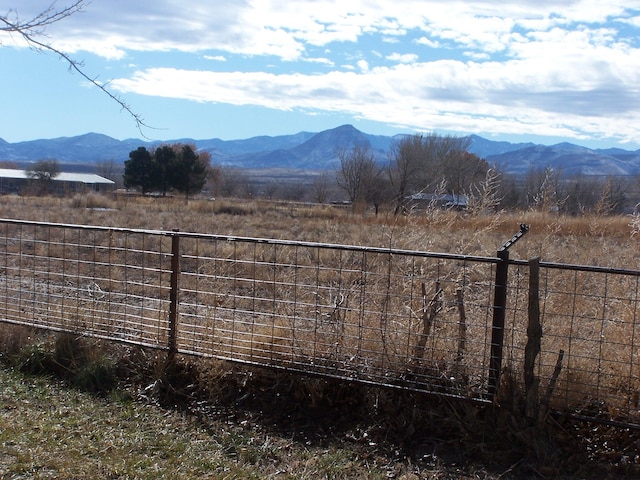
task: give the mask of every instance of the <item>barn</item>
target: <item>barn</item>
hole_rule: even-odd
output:
[[[77,173],[70,173],[62,172],[53,179],[50,188],[50,193],[61,195],[66,194],[91,192],[110,193],[114,190],[115,182],[95,174]],[[0,194],[19,193],[27,192],[34,187],[36,180],[29,178],[24,170],[12,169],[0,169]]]

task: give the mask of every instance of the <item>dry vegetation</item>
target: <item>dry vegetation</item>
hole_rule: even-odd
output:
[[[566,216],[544,211],[481,213],[469,215],[435,208],[413,212],[405,216],[396,216],[391,212],[381,212],[377,217],[370,211],[353,214],[349,208],[329,206],[304,206],[282,202],[231,200],[193,200],[186,204],[183,199],[173,198],[107,197],[89,193],[71,198],[3,197],[0,207],[0,218],[133,228],[170,230],[267,238],[290,239],[352,245],[360,245],[476,255],[493,256],[498,248],[516,232],[520,223],[530,224],[530,231],[526,238],[515,246],[511,257],[525,259],[537,256],[544,261],[626,268],[640,264],[640,251],[637,247],[640,231],[640,221],[633,215],[611,216],[594,214],[589,216]]]
[[[427,478],[485,478],[535,476],[603,476],[603,468],[615,468],[616,474],[634,473],[640,457],[634,433],[601,426],[593,430],[586,424],[563,423],[549,419],[542,425],[532,425],[518,414],[519,407],[497,414],[493,410],[439,400],[426,407],[427,398],[322,380],[294,378],[261,370],[240,369],[215,363],[181,363],[178,372],[162,371],[153,355],[126,351],[112,365],[100,356],[86,356],[83,347],[66,348],[92,369],[77,371],[73,363],[59,358],[66,343],[34,336],[14,342],[6,334],[3,350],[11,352],[11,363],[26,371],[52,370],[85,389],[94,390],[105,381],[117,382],[137,396],[183,405],[213,432],[232,414],[233,420],[256,426],[255,441],[243,436],[239,441],[250,456],[220,454],[236,468],[250,469],[212,475],[212,479],[251,476],[258,478]],[[594,215],[589,217],[569,217],[543,211],[485,214],[451,212],[433,208],[398,217],[390,213],[357,212],[329,206],[304,206],[281,203],[222,200],[184,200],[156,198],[112,198],[90,195],[71,198],[4,197],[0,207],[0,217],[63,223],[181,231],[383,247],[484,256],[490,256],[517,231],[520,223],[530,224],[530,233],[513,247],[511,258],[539,257],[544,261],[636,269],[640,262],[638,217]],[[317,454],[322,448],[330,465],[322,466],[299,460]],[[552,369],[557,345],[546,345],[545,363]],[[607,335],[628,336],[628,330],[613,325]],[[295,463],[279,451],[287,438]],[[565,334],[558,329],[548,332],[551,338],[561,338]],[[580,378],[577,382],[588,390],[592,379]],[[132,469],[120,475],[125,478],[137,476]],[[252,442],[271,448],[252,450]],[[518,402],[515,391],[503,396]],[[185,479],[203,474],[197,469]],[[169,461],[165,471],[177,468]],[[79,469],[67,476],[84,475]],[[547,301],[563,304],[561,297]]]

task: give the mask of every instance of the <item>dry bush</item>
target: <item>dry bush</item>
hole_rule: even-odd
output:
[[[102,194],[91,192],[78,194],[69,199],[69,206],[72,208],[103,209],[114,209],[114,201],[109,197]]]
[[[628,225],[630,228],[630,233],[631,237],[639,236],[640,232],[640,213],[638,212],[633,212],[635,213],[631,215],[631,218]]]

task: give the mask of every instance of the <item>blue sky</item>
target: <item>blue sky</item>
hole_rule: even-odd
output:
[[[348,0],[248,0],[236,1],[204,0],[90,0],[82,11],[46,29],[48,43],[81,62],[87,75],[104,83],[152,127],[139,132],[133,119],[103,93],[76,74],[56,55],[28,49],[18,37],[0,33],[1,94],[0,138],[12,142],[98,132],[120,139],[145,137],[156,140],[221,138],[233,139],[324,130],[348,123],[371,134],[421,133],[476,134],[495,140],[526,141],[549,144],[565,141],[593,147],[640,148],[640,0],[523,0],[506,2],[473,0]],[[0,8],[0,15],[25,20],[46,9],[52,0],[6,0]],[[68,5],[73,0],[57,0],[56,9]]]

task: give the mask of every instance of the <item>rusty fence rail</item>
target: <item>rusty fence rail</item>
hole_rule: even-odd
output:
[[[507,369],[518,384],[522,383],[532,297],[538,298],[542,332],[541,347],[534,366],[540,399],[556,410],[590,416],[602,415],[604,408],[610,416],[633,425],[638,417],[639,366],[636,324],[639,316],[639,271],[604,269],[596,267],[539,263],[539,290],[532,296],[529,261],[511,260],[499,251],[497,257],[479,257],[392,249],[190,233],[0,220],[0,321],[91,336],[187,354],[411,390],[440,393],[487,403],[500,397],[500,375]]]

